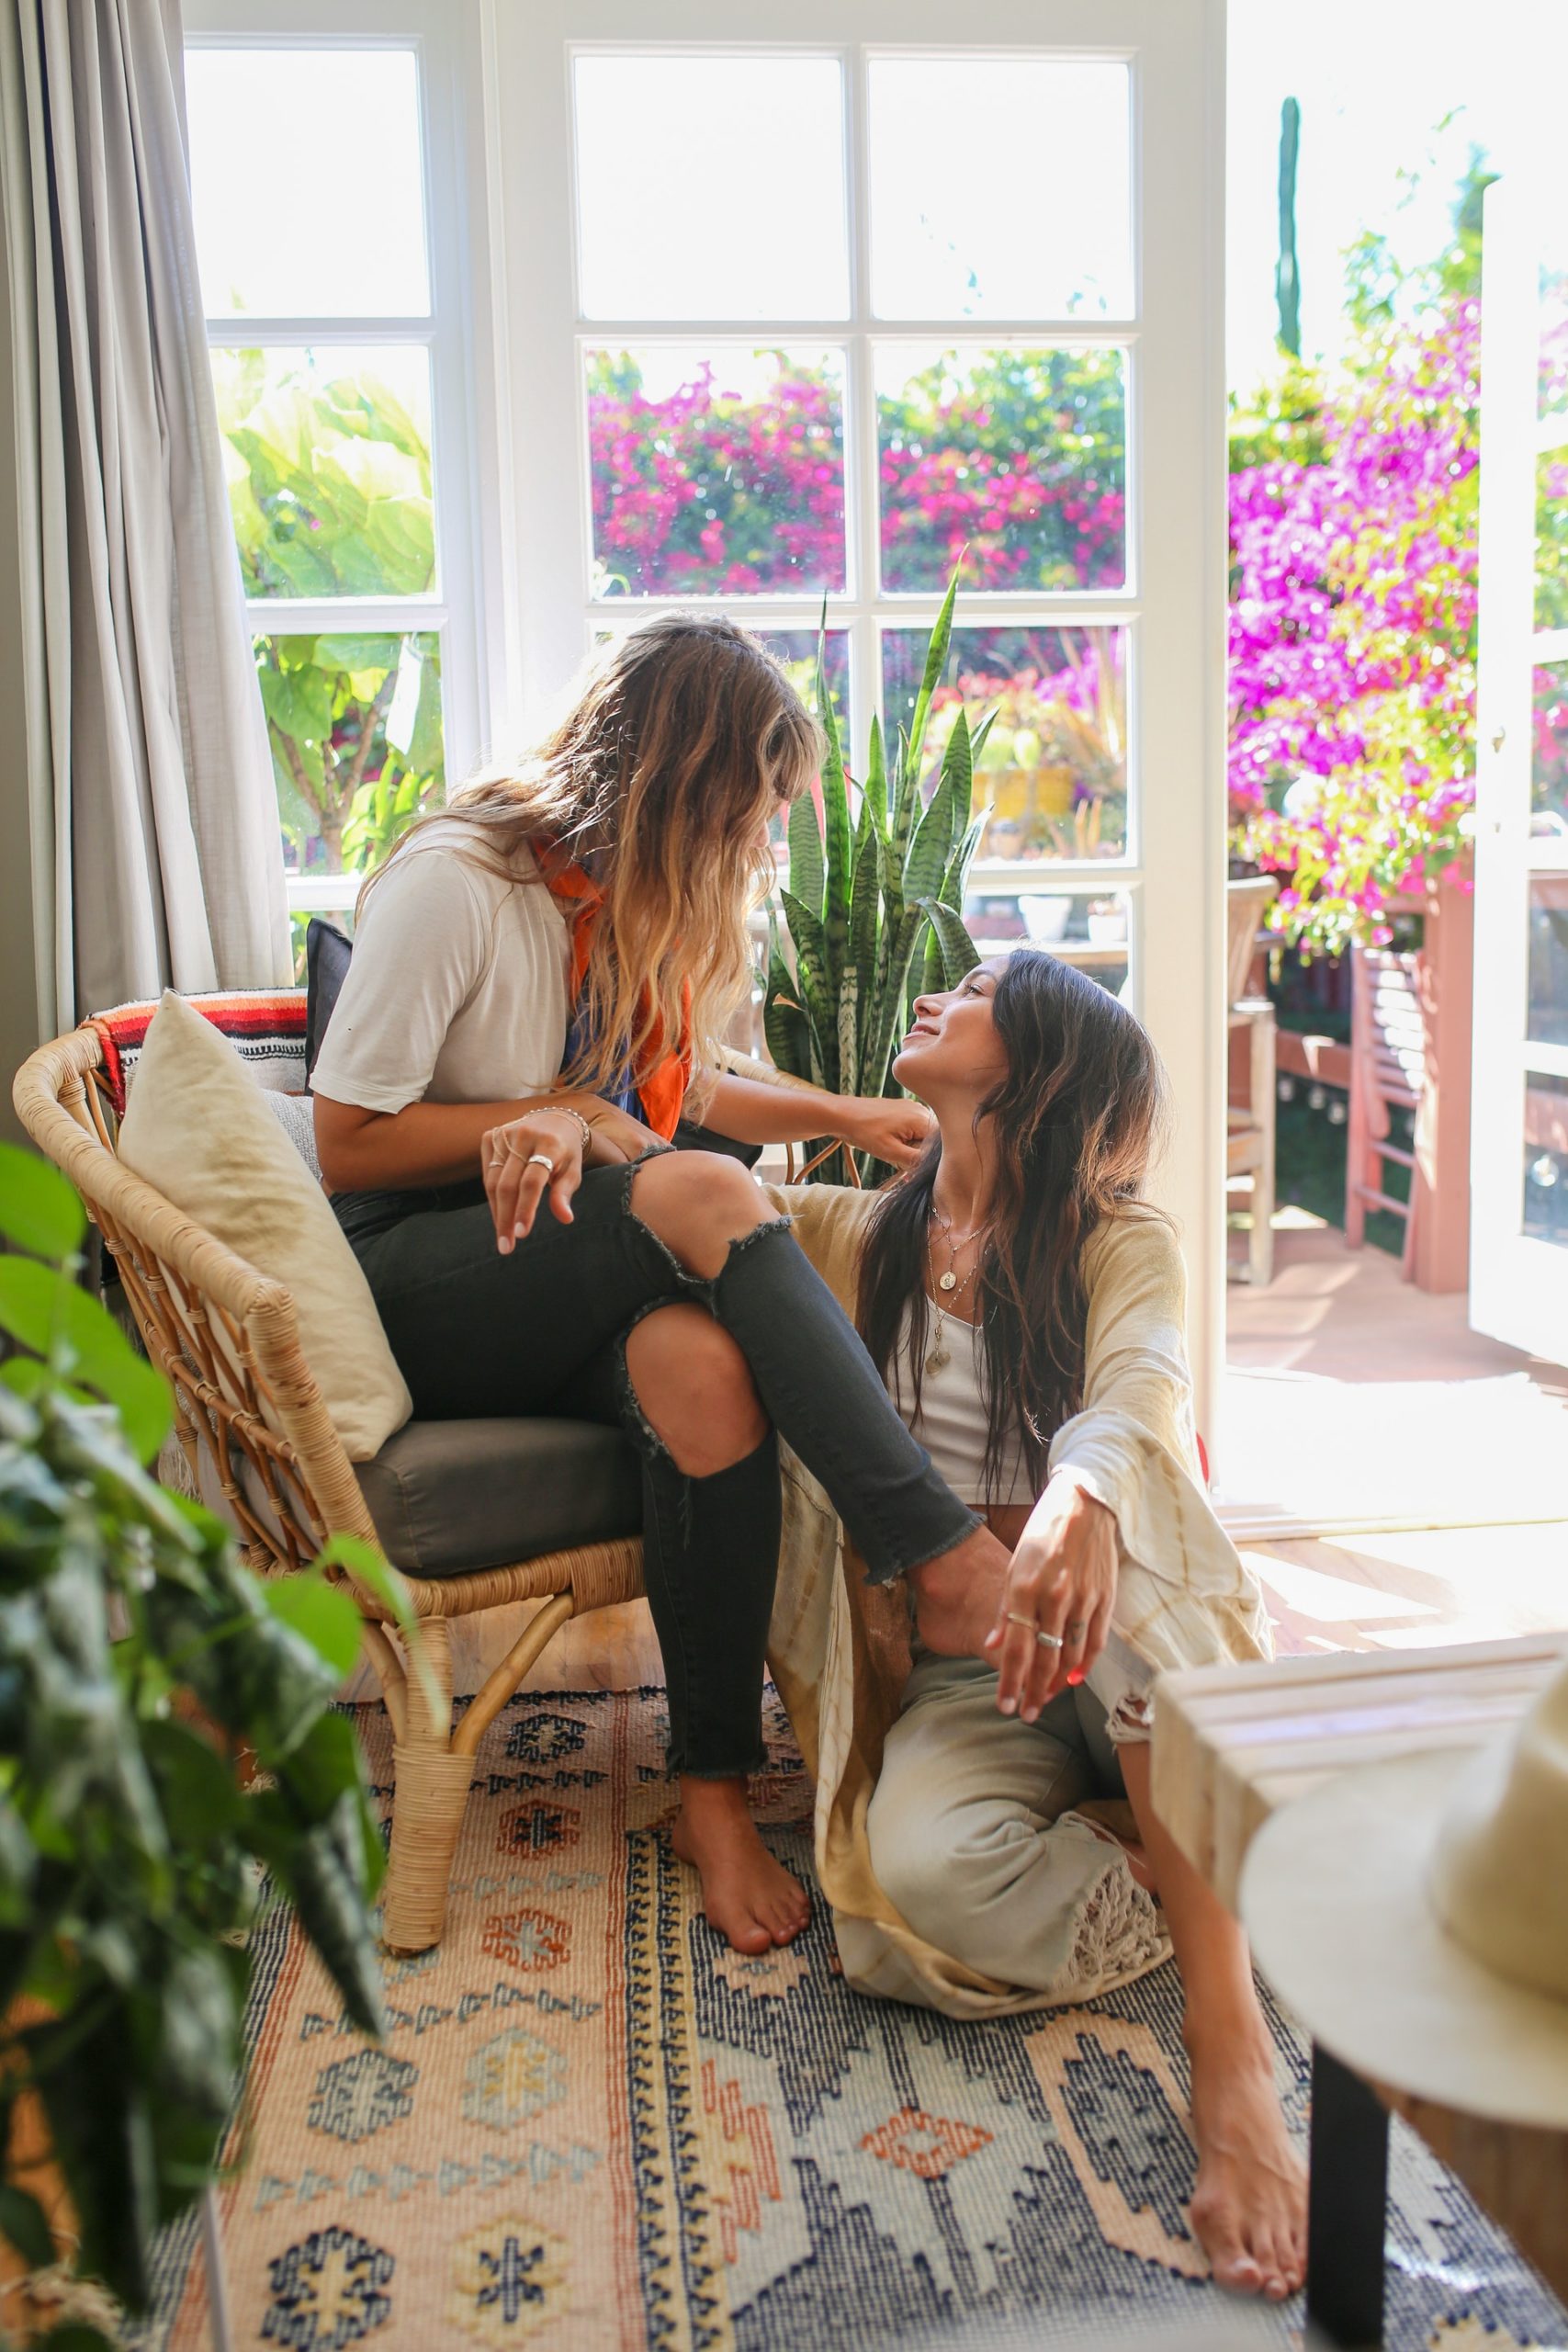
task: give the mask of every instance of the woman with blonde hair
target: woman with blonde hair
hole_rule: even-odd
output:
[[[745,1169],[732,1156],[668,1148],[682,1115],[755,1144],[826,1133],[901,1164],[917,1152],[930,1122],[912,1103],[803,1095],[717,1071],[716,1041],[750,979],[745,919],[771,866],[768,824],[817,775],[821,736],[779,666],[750,636],[726,619],[669,615],[648,622],[608,649],[566,717],[517,773],[480,780],[411,828],[362,894],[353,960],[312,1076],[320,1162],[421,1418],[550,1415],[620,1421],[642,1457],[646,1582],[667,1671],[679,1851],[701,1871],[707,1917],[741,1951],[761,1951],[797,1935],[808,1914],[805,1892],[763,1847],[747,1811],[745,1776],[763,1762],[759,1708],[779,1544],[778,1433],[822,1482],[876,1574],[890,1577],[942,1555],[961,1576],[998,1566],[998,1541],[942,1485],[891,1407],[850,1323]]]

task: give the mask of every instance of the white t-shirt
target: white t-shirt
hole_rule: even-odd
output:
[[[455,818],[423,831],[396,857],[373,889],[355,936],[353,958],[312,1074],[312,1091],[338,1102],[389,1114],[423,1099],[443,1103],[507,1102],[554,1087],[561,1072],[570,1017],[570,943],[568,925],[526,849],[519,852],[512,882],[489,870],[466,848],[483,838]]]

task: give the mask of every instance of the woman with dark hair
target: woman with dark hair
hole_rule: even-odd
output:
[[[1283,2297],[1304,2275],[1304,2185],[1275,2091],[1271,2039],[1257,1997],[1245,1936],[1175,1846],[1149,1804],[1151,1689],[1159,1669],[1267,1657],[1270,1643],[1260,1593],[1209,1510],[1197,1468],[1183,1329],[1184,1277],[1171,1225],[1142,1195],[1161,1114],[1161,1071],[1146,1034],[1117,1000],[1069,966],[1036,950],[978,965],[954,990],[921,997],[895,1074],[936,1116],[936,1134],[913,1170],[870,1205],[801,1206],[806,1248],[857,1295],[861,1333],[907,1423],[954,1493],[985,1513],[1011,1560],[995,1573],[937,1561],[911,1572],[913,1662],[871,1787],[879,1726],[862,1697],[887,1645],[872,1594],[849,1587],[860,1620],[852,1736],[818,1760],[826,1789],[818,1855],[851,1982],[968,2015],[1086,1997],[1138,1975],[1172,1947],[1183,1981],[1199,2168],[1191,2218],[1218,2278],[1235,2289]],[[1124,1843],[1076,1807],[1124,1788],[1137,1829]],[[836,1703],[831,1669],[801,1712],[831,1746]]]

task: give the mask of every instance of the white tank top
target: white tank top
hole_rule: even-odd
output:
[[[915,1410],[910,1310],[907,1308],[893,1359],[894,1399],[911,1433],[929,1453],[934,1468],[960,1500],[979,1505],[1032,1504],[1036,1498],[1023,1455],[1022,1439],[1014,1431],[1005,1444],[995,1492],[985,1492],[984,1468],[987,1447],[987,1425],[980,1384],[979,1333],[961,1318],[943,1315],[928,1300],[925,1351],[927,1362],[921,1372],[919,1408]]]

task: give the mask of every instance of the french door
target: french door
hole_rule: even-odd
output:
[[[1474,1047],[1472,1094],[1471,1321],[1478,1329],[1559,1363],[1568,1360],[1568,200],[1518,182],[1500,181],[1485,194],[1476,854]]]
[[[1176,1128],[1158,1186],[1184,1232],[1200,1418],[1211,1431],[1223,1313],[1225,457],[1223,344],[1224,0],[799,0],[787,13],[742,0],[533,0],[486,15],[499,366],[508,706],[496,740],[523,735],[598,639],[671,604],[731,610],[795,662],[810,653],[825,599],[829,676],[858,771],[874,711],[892,729],[911,707],[921,650],[955,559],[964,558],[945,708],[999,711],[976,797],[993,811],[972,873],[967,921],[983,944],[1036,937],[1122,993],[1148,1023],[1171,1076]]]

